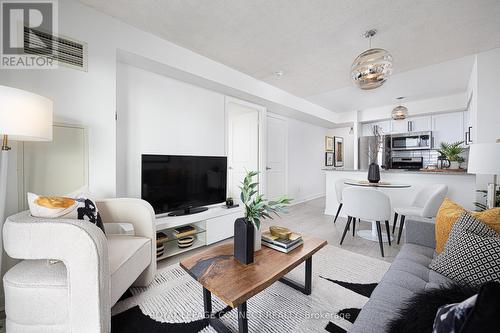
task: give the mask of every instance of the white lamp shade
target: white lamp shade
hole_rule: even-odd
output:
[[[41,96],[22,90],[5,86],[0,86],[0,135],[8,135],[9,140],[22,141],[52,141],[53,112],[53,104],[51,100]]]
[[[470,147],[468,161],[468,173],[490,175],[496,175],[500,174],[500,143],[480,143],[478,144],[472,144]]]

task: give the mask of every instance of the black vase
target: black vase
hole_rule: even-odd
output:
[[[371,163],[369,166],[368,175],[368,181],[371,183],[378,183],[380,180],[380,170],[379,165],[375,163]]]
[[[243,264],[249,264],[253,262],[254,258],[254,227],[252,222],[245,218],[239,218],[235,220],[234,229],[234,256],[237,260]]]

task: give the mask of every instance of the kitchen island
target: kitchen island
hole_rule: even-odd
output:
[[[388,170],[380,170],[381,182],[408,184],[412,186],[408,188],[387,188],[377,189],[389,195],[391,201],[392,207],[410,206],[417,192],[423,187],[430,184],[444,184],[448,186],[448,197],[467,209],[472,210],[475,208],[473,203],[476,199],[476,191],[475,193],[476,182],[475,175],[464,172],[422,171]],[[331,169],[324,169],[326,176],[326,197],[325,214],[330,215],[336,215],[338,204],[335,188],[335,182],[340,179],[367,180],[367,170]],[[346,217],[341,211],[340,216]]]

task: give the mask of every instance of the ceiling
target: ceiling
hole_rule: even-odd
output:
[[[394,58],[394,78],[410,70],[448,61],[500,46],[500,0],[323,0],[157,0],[79,0],[86,4],[123,21],[245,73],[301,97],[305,97],[334,111],[345,111],[346,104],[356,96],[349,74],[352,60],[369,46],[366,40],[360,36],[369,28],[376,28],[379,32],[373,40],[373,46],[385,48],[391,52]],[[430,82],[424,74],[435,73],[423,70],[424,76],[410,73],[407,77],[418,76],[420,86]],[[457,89],[453,75],[444,79],[449,84],[448,91]],[[414,95],[430,95],[431,89],[415,89]],[[387,94],[392,99],[398,94],[386,88]],[[283,77],[275,75],[275,71],[284,71]],[[372,92],[367,92],[363,97],[368,98]]]

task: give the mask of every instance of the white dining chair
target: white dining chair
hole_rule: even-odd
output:
[[[397,244],[399,244],[401,239],[402,231],[405,221],[406,216],[412,216],[426,218],[432,218],[436,216],[440,206],[444,200],[448,190],[447,186],[443,184],[435,184],[426,186],[418,192],[411,206],[407,207],[396,207],[395,210],[392,234],[394,234],[399,214],[400,216],[400,221]]]
[[[353,222],[353,236],[355,229],[355,219],[375,222],[382,257],[384,257],[383,241],[382,237],[381,222],[385,222],[389,245],[391,245],[390,236],[389,220],[391,216],[391,207],[390,198],[382,192],[371,188],[355,187],[348,187],[343,190],[342,196],[343,200],[343,209],[348,218],[340,243],[341,246],[346,234],[349,229],[351,222]]]
[[[337,212],[334,219],[334,222],[335,224],[338,217],[343,205],[342,196],[343,189],[346,187],[345,183],[345,179],[340,179],[335,182],[335,188],[337,201],[339,205],[338,208]]]

